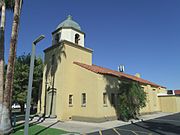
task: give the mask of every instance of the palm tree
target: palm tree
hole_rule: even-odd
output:
[[[1,120],[2,116],[3,100],[4,84],[4,34],[5,18],[5,7],[6,7],[4,2],[2,0],[1,2],[1,17],[0,32],[0,125],[2,125],[2,121]]]
[[[0,105],[2,104],[3,100],[4,83],[4,37],[5,27],[6,13],[6,9],[11,10],[13,10],[13,1],[11,0],[0,0],[1,16],[0,31]]]
[[[2,1],[0,2],[1,4],[1,17],[0,32],[0,105],[2,105],[3,99],[4,82],[4,35],[5,19],[5,14],[6,6],[4,2]],[[1,115],[0,118],[1,120]]]
[[[13,4],[12,0],[0,0],[1,17],[0,30],[0,131],[2,126],[3,126],[2,123],[4,121],[1,121],[2,115],[3,102],[4,88],[4,37],[5,27],[6,13],[6,9],[10,10],[9,9],[13,10],[11,9],[13,9]]]
[[[22,0],[16,0],[15,2],[14,13],[14,17],[13,21],[11,37],[10,48],[8,62],[6,77],[5,87],[4,100],[4,101],[8,101],[9,102],[3,102],[8,105],[7,106],[9,109],[10,101],[9,103],[10,98],[12,94],[11,92],[12,88],[13,77],[14,73],[13,74],[14,70],[14,66],[16,55],[16,49],[18,36],[18,32],[20,16]]]
[[[14,66],[16,55],[16,49],[18,36],[18,32],[20,16],[21,10],[22,0],[15,0],[14,3],[14,16],[13,20],[11,36],[10,47],[8,62],[7,72],[6,75],[6,79],[4,93],[3,107],[0,129],[0,134],[6,134],[10,132],[12,128],[11,126],[10,119],[11,102],[12,92],[13,79],[14,71]],[[7,1],[11,3],[10,0],[7,0]]]

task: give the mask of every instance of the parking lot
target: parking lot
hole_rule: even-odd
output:
[[[178,113],[176,114],[170,115],[149,120],[145,121],[141,120],[143,121],[138,122],[123,126],[116,127],[111,129],[101,131],[101,130],[97,132],[87,134],[90,135],[180,135],[180,113]]]

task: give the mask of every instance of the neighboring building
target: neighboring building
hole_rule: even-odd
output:
[[[180,97],[180,90],[174,90],[174,93],[175,95],[179,95]]]
[[[84,47],[84,41],[85,33],[81,31],[79,24],[72,20],[72,16],[68,16],[68,18],[60,24],[52,34],[53,38],[52,42],[52,46],[44,50],[45,54],[44,68],[42,90],[41,96],[41,100],[39,100],[38,111],[41,114],[52,117],[54,116],[63,121],[72,119],[74,120],[87,121],[100,122],[108,120],[112,120],[117,119],[117,115],[116,108],[119,103],[117,98],[120,96],[119,91],[119,85],[123,80],[128,81],[135,81],[139,82],[144,89],[147,94],[147,106],[141,110],[141,113],[147,113],[161,111],[159,100],[157,96],[158,93],[166,93],[165,87],[156,84],[146,80],[142,79],[138,77],[98,66],[92,64],[92,50],[88,48]]]
[[[180,95],[180,90],[169,90],[168,89],[167,94]]]

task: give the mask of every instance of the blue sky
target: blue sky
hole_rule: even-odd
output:
[[[31,50],[31,44],[34,39],[41,34],[43,34],[47,37],[42,41],[41,41],[37,47],[37,55],[43,57],[43,50],[51,45],[52,38],[51,34],[55,29],[59,23],[65,19],[68,14],[72,15],[74,20],[80,24],[82,31],[86,33],[85,46],[94,50],[93,55],[93,63],[105,67],[117,70],[118,65],[123,64],[125,65],[125,72],[131,74],[140,73],[143,78],[167,87],[169,89],[180,89],[180,26],[180,0],[54,0],[51,2],[44,0],[30,0],[26,1],[24,0],[18,41],[17,54],[18,56],[24,53],[29,53]],[[9,51],[9,45],[13,12],[9,11],[7,15],[5,50],[6,62]]]

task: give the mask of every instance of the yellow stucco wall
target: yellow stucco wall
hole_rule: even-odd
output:
[[[97,74],[81,67],[72,62],[79,62],[87,64],[92,66],[92,52],[90,49],[84,48],[75,44],[71,43],[67,41],[62,41],[61,45],[57,45],[45,50],[45,57],[42,89],[41,98],[41,105],[38,101],[38,113],[43,114],[45,111],[47,116],[49,115],[52,96],[52,90],[47,90],[48,87],[52,88],[53,86],[55,89],[55,94],[54,94],[52,114],[57,116],[58,120],[67,120],[71,119],[84,120],[96,121],[95,118],[99,121],[114,119],[116,118],[116,111],[115,106],[111,104],[111,93],[115,93],[115,99],[117,99],[118,89],[120,81],[117,77],[112,76],[108,75],[103,75]],[[151,112],[160,111],[160,104],[158,99],[157,94],[164,91],[164,89],[151,87],[150,85],[142,85],[148,96],[147,106],[141,110],[141,113],[147,113]],[[85,107],[81,103],[82,93],[86,93],[87,102]],[[103,106],[103,94],[105,91],[107,94],[107,104]],[[69,95],[73,95],[73,105],[69,107]],[[53,54],[55,58],[52,65],[52,58]],[[46,111],[43,110],[45,105]]]
[[[72,63],[75,61],[77,62],[81,62],[92,65],[92,51],[81,47],[73,44],[69,44],[69,42],[65,42],[60,46],[53,48],[55,49],[48,50],[45,54],[45,64],[43,78],[43,84],[41,98],[42,99],[40,108],[40,101],[38,107],[38,112],[40,113],[44,113],[44,108],[45,92],[46,88],[44,87],[52,86],[54,76],[54,86],[56,89],[56,101],[55,112],[54,112],[57,117],[62,120],[66,120],[73,116],[71,115],[74,114],[81,116],[84,116],[85,114],[89,116],[96,116],[91,110],[95,105],[96,107],[97,102],[89,102],[89,100],[94,98],[97,99],[95,93],[93,93],[95,88],[97,88],[96,82],[97,74],[91,72],[84,69],[80,69],[80,67]],[[85,107],[81,107],[81,95],[84,91],[87,95],[87,104],[85,109]],[[68,101],[69,95],[70,94],[74,95],[73,96],[73,106],[69,107]],[[52,58],[52,55],[55,55],[56,60],[54,65],[53,72],[51,71],[52,67],[51,62]],[[46,101],[46,106],[48,109],[48,104]],[[46,115],[48,115],[48,111],[46,111]],[[47,86],[45,85],[46,83],[47,81]],[[93,111],[96,112],[98,111]]]
[[[160,103],[159,99],[157,95],[159,93],[164,93],[166,92],[165,88],[157,87],[153,87],[149,85],[142,85],[142,88],[143,86],[145,93],[146,91],[147,96],[147,100],[146,107],[142,108],[140,111],[140,113],[149,113],[161,111]]]
[[[177,112],[180,112],[180,96],[178,96],[177,95],[176,100]]]
[[[115,77],[108,75],[98,75],[98,94],[97,92],[98,96],[98,113],[99,117],[101,117],[108,120],[109,119],[115,119],[116,117],[116,112],[117,114],[115,106],[117,104],[113,105],[111,102],[111,93],[114,93],[115,95],[115,100],[117,100],[117,97],[119,85],[120,82],[118,78],[116,77]],[[107,93],[107,103],[105,106],[103,103],[103,93]]]
[[[165,96],[159,96],[160,104],[161,104],[161,108],[162,112],[180,112],[180,96],[171,95],[167,95]]]

